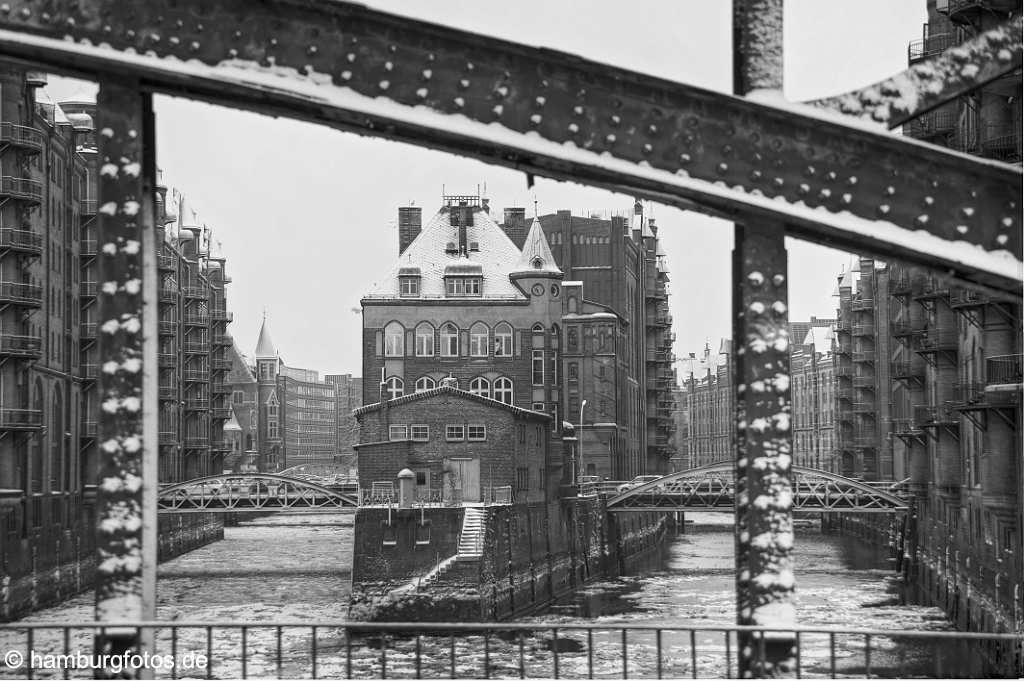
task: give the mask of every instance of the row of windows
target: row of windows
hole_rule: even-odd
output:
[[[506,404],[513,404],[513,384],[510,378],[500,377],[491,382],[482,377],[477,377],[470,380],[469,393],[493,399]],[[386,378],[385,385],[385,391],[389,399],[396,399],[405,395],[405,387],[404,380],[396,375]],[[437,382],[433,377],[423,376],[415,381],[415,392],[420,392],[437,388]],[[456,383],[455,387],[458,387],[457,379],[454,379]]]
[[[486,426],[479,424],[445,424],[445,441],[464,441],[479,442],[486,441]],[[389,428],[389,440],[394,441],[399,440],[428,441],[430,437],[429,426],[425,424],[392,424]]]
[[[434,327],[427,321],[416,326],[414,334],[415,357],[431,357],[438,353],[443,357],[457,357],[461,353],[459,328],[453,323],[443,323],[436,337]],[[513,355],[512,337],[513,333],[511,325],[504,322],[498,324],[494,329],[492,346],[490,329],[484,324],[478,321],[469,329],[469,355],[476,357],[488,357],[489,348],[493,346],[493,355],[497,357],[508,357]],[[406,355],[404,327],[397,322],[391,322],[384,329],[384,347],[385,357],[401,357]],[[439,347],[435,351],[435,339]]]
[[[482,279],[478,277],[446,277],[445,282],[447,296],[480,296],[482,291]],[[401,296],[420,296],[420,276],[401,276],[399,280]]]

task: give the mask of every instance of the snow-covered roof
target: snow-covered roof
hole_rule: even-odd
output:
[[[561,276],[562,272],[557,265],[548,243],[539,219],[535,217],[532,222],[524,244],[522,252],[515,266],[512,270],[512,274],[529,275],[552,275]]]
[[[242,430],[240,425],[232,409],[231,416],[227,422],[223,426],[223,430],[229,432],[233,431],[235,432],[239,432]]]
[[[523,300],[527,297],[511,282],[508,275],[520,258],[521,252],[487,212],[478,207],[473,207],[472,224],[466,224],[466,242],[478,244],[478,250],[470,250],[465,254],[458,253],[459,227],[451,224],[449,207],[444,207],[432,217],[413,241],[370,290],[366,298],[399,298],[399,277],[417,267],[420,271],[420,298],[453,298],[446,295],[444,276],[461,270],[465,275],[482,276],[482,289],[480,295],[464,296],[475,299],[497,298]],[[448,244],[453,244],[457,247],[451,250]]]

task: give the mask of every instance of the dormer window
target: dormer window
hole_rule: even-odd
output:
[[[446,291],[448,296],[477,296],[481,295],[482,285],[482,277],[450,277],[446,279]]]
[[[543,259],[539,257],[535,257],[531,262],[532,268],[539,270],[543,268],[544,264]]]
[[[399,278],[400,284],[400,295],[403,297],[415,297],[420,295],[420,276],[404,276]]]
[[[412,266],[400,267],[398,274],[400,294],[401,297],[418,297],[420,294],[421,272],[419,267]]]

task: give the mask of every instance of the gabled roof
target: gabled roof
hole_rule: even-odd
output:
[[[258,340],[255,352],[255,359],[277,359],[277,352],[271,339],[269,332],[265,316],[262,322]]]
[[[510,274],[515,275],[523,275],[562,276],[562,272],[557,265],[551,251],[539,219],[534,218],[524,243],[523,249],[518,261]]]
[[[508,410],[515,415],[533,417],[544,420],[548,420],[552,417],[545,413],[525,409],[496,400],[478,395],[446,385],[442,385],[433,389],[420,391],[387,401],[388,408],[445,394],[449,394],[481,403],[495,408]],[[370,412],[377,411],[384,407],[384,403],[379,402],[365,405],[352,411],[354,416],[358,417]]]
[[[371,299],[400,298],[399,275],[406,276],[415,272],[409,268],[420,268],[420,298],[447,298],[444,277],[458,270],[472,271],[472,276],[481,276],[483,281],[481,295],[466,297],[476,299],[498,298],[503,299],[525,300],[526,296],[511,282],[508,275],[521,257],[520,251],[488,213],[479,207],[473,207],[472,224],[466,225],[466,242],[472,246],[465,255],[458,252],[459,236],[458,227],[451,224],[450,207],[444,207],[433,216],[403,253],[388,269],[365,297]],[[455,249],[449,249],[448,244],[453,244]]]
[[[827,353],[832,351],[832,341],[834,336],[834,332],[832,326],[811,326],[802,342],[802,345],[813,345],[817,353]]]

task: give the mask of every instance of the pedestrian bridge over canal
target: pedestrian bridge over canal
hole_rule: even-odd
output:
[[[628,483],[594,483],[583,489],[584,494],[608,494],[607,508],[611,512],[622,512],[664,510],[696,510],[723,511],[734,507],[736,493],[735,464],[730,461],[677,472],[639,485],[628,487]],[[898,493],[898,483],[871,483],[852,479],[830,472],[798,466],[792,466],[792,509],[797,510],[854,513],[886,513],[907,511],[907,500]],[[759,505],[758,499],[752,499],[752,504]]]

